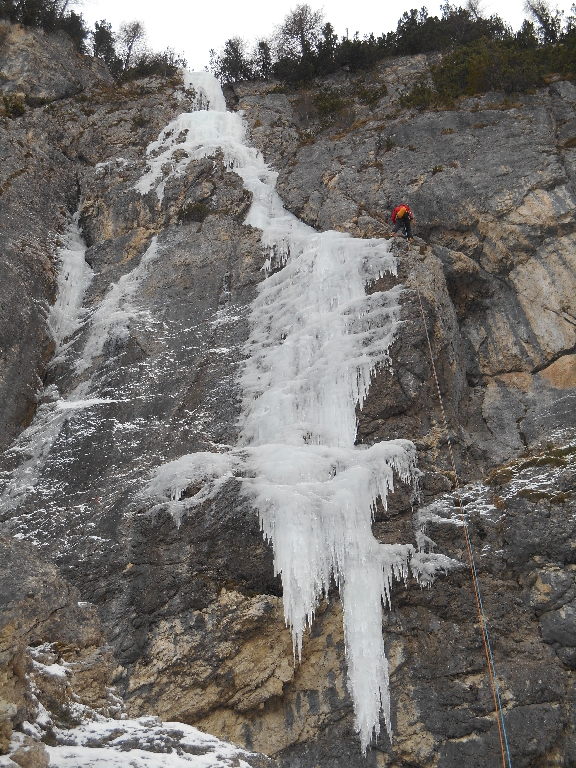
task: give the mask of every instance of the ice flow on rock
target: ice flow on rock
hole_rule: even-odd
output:
[[[71,221],[65,236],[65,242],[59,253],[58,285],[57,298],[50,311],[47,322],[55,343],[55,354],[58,359],[65,352],[69,345],[69,340],[82,325],[87,313],[82,307],[85,292],[93,276],[92,270],[86,262],[85,257],[86,246],[82,238],[79,226],[79,219],[80,211],[78,210]]]
[[[356,407],[363,404],[375,368],[388,362],[388,351],[399,323],[399,289],[366,296],[365,283],[397,268],[385,240],[362,240],[334,231],[318,233],[285,210],[275,190],[276,176],[256,149],[247,146],[241,114],[227,112],[218,82],[207,73],[188,73],[186,85],[196,90],[197,111],[181,115],[166,127],[150,148],[150,169],[136,185],[143,194],[155,189],[160,198],[164,187],[163,164],[171,160],[174,174],[182,173],[190,158],[202,158],[221,150],[229,168],[240,175],[254,199],[246,223],[260,229],[267,253],[266,277],[250,310],[251,333],[246,346],[246,360],[240,380],[243,397],[240,444],[216,462],[203,454],[192,454],[158,468],[146,492],[169,503],[177,519],[187,507],[207,500],[225,478],[241,470],[243,486],[259,512],[263,533],[273,543],[275,568],[282,578],[286,621],[292,630],[296,652],[301,652],[303,634],[333,577],[338,583],[343,606],[349,690],[354,704],[356,725],[364,751],[379,728],[381,712],[390,734],[388,671],[382,632],[382,601],[388,602],[392,577],[406,577],[411,559],[419,557],[411,545],[382,545],[371,533],[372,511],[379,496],[385,505],[388,492],[393,489],[393,470],[405,481],[413,475],[416,448],[406,439],[379,443],[370,447],[356,446]],[[204,491],[191,499],[179,499],[188,483],[204,481]],[[184,149],[189,156],[177,162],[172,158],[175,149]]]

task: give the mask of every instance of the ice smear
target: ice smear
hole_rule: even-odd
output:
[[[9,452],[22,456],[22,461],[11,474],[0,499],[3,508],[14,510],[37,484],[39,475],[65,422],[73,412],[118,402],[109,398],[90,397],[91,380],[79,382],[66,398],[40,404],[31,425],[20,436]],[[135,298],[141,281],[147,276],[150,265],[158,256],[157,238],[155,236],[137,266],[111,286],[89,321],[87,336],[74,365],[77,375],[90,368],[95,357],[103,353],[105,344],[111,339],[124,339],[128,337],[130,321],[145,314],[137,307]],[[59,294],[47,321],[57,343],[57,355],[65,353],[71,343],[70,338],[88,320],[86,311],[81,309],[83,297],[92,275],[84,260],[84,247],[78,227],[76,215],[68,232],[68,245],[60,253]]]
[[[21,434],[16,442],[7,453],[17,454],[21,459],[20,463],[11,473],[0,498],[0,507],[3,511],[16,509],[22,501],[36,486],[40,472],[59,434],[66,417],[64,413],[59,411],[54,403],[47,403],[39,406],[32,424]]]
[[[119,402],[119,400],[107,398],[90,398],[82,400],[66,400],[62,399],[56,402],[56,406],[57,410],[77,410],[84,409],[99,405]]]
[[[150,266],[159,256],[157,237],[154,235],[146,251],[135,268],[120,278],[117,283],[111,284],[107,294],[98,306],[91,319],[89,331],[82,353],[76,364],[76,373],[82,373],[91,366],[93,359],[101,355],[109,338],[124,339],[129,338],[129,324],[132,319],[144,313],[135,306],[135,297],[140,284],[147,275]],[[71,397],[80,393],[73,392]]]
[[[260,229],[269,255],[264,268],[268,276],[250,310],[251,333],[246,346],[246,361],[240,380],[243,397],[239,446],[223,454],[192,454],[158,468],[145,492],[169,508],[178,522],[186,510],[214,496],[221,484],[234,475],[258,509],[264,535],[273,543],[276,572],[282,575],[285,618],[292,630],[296,653],[300,654],[303,635],[333,577],[339,585],[343,608],[349,686],[363,750],[378,732],[381,712],[391,735],[388,672],[382,633],[382,602],[388,602],[392,578],[407,578],[412,560],[414,574],[428,584],[435,569],[447,567],[436,555],[417,553],[412,545],[382,545],[371,533],[372,514],[378,497],[385,506],[395,470],[404,481],[412,479],[415,469],[415,447],[407,439],[382,442],[370,447],[355,446],[357,424],[356,409],[365,400],[375,368],[389,364],[388,351],[399,325],[399,288],[366,296],[365,283],[397,268],[386,241],[356,239],[339,232],[318,233],[285,210],[275,188],[277,174],[268,168],[259,152],[244,143],[245,131],[240,114],[226,113],[216,94],[219,84],[206,73],[189,73],[185,82],[217,109],[184,114],[168,125],[149,149],[150,169],[137,186],[143,194],[154,188],[161,197],[166,177],[161,168],[179,147],[186,157],[172,164],[172,174],[182,173],[191,159],[206,157],[220,151],[228,168],[239,174],[254,198],[246,223]]]
[[[91,382],[82,382],[74,390],[67,399],[60,399],[55,402],[45,403],[39,406],[31,425],[22,433],[8,451],[6,455],[17,455],[20,459],[18,466],[10,473],[0,496],[0,509],[4,511],[17,509],[23,501],[34,489],[38,482],[43,468],[55,443],[59,438],[63,425],[76,412],[108,405],[119,401],[105,398],[84,398]]]
[[[55,357],[51,359],[51,364],[64,358],[74,339],[75,334],[86,322],[88,313],[82,306],[85,293],[93,277],[93,272],[85,260],[86,247],[79,226],[80,208],[73,216],[64,238],[64,244],[57,254],[58,271],[57,298],[48,315],[47,324],[55,342]],[[22,457],[22,461],[11,474],[0,498],[0,506],[4,509],[15,509],[37,483],[39,474],[66,419],[65,409],[87,407],[96,403],[84,400],[74,401],[74,397],[82,397],[86,391],[86,384],[76,388],[71,402],[60,400],[39,404],[32,424],[23,432],[9,451]],[[60,396],[56,387],[50,387],[40,393],[43,400],[52,400]]]
[[[147,276],[150,266],[159,256],[157,237],[153,237],[137,266],[110,286],[107,293],[91,316],[82,306],[84,294],[94,274],[84,260],[85,247],[78,224],[79,213],[75,213],[66,237],[66,243],[59,253],[58,296],[48,316],[48,324],[56,343],[56,360],[64,355],[74,340],[73,335],[83,326],[88,325],[87,334],[73,364],[76,375],[89,370],[95,358],[102,354],[107,341],[128,338],[131,321],[146,315],[137,305],[136,297],[140,284]],[[78,383],[65,399],[42,403],[37,410],[33,422],[18,438],[8,451],[22,457],[20,464],[11,472],[0,497],[0,507],[7,510],[16,509],[26,496],[34,489],[52,448],[59,436],[63,425],[75,412],[119,402],[110,398],[91,397],[92,382],[89,378]],[[55,391],[44,395],[59,394]]]
[[[57,298],[48,315],[47,323],[56,344],[55,357],[59,358],[69,347],[71,338],[82,325],[88,313],[82,307],[84,295],[93,277],[93,271],[85,260],[86,245],[83,239],[79,226],[80,209],[74,215],[65,236],[65,243],[58,253],[59,266],[58,271]]]

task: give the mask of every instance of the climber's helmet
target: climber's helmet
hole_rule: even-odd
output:
[[[397,213],[397,217],[402,218],[405,214],[407,209],[406,208],[404,205],[402,205]]]

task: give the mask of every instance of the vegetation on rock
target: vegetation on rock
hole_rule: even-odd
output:
[[[25,105],[17,96],[9,94],[2,97],[5,115],[11,118],[21,117],[25,112]]]
[[[299,86],[342,69],[349,71],[367,70],[386,57],[438,52],[443,54],[441,62],[432,67],[431,78],[416,83],[404,100],[405,106],[420,108],[449,103],[459,96],[497,90],[509,93],[526,91],[545,84],[550,73],[570,74],[576,71],[576,14],[564,18],[561,12],[551,9],[544,0],[529,0],[526,9],[532,20],[525,20],[520,30],[515,33],[497,14],[484,19],[473,1],[465,9],[446,2],[442,7],[440,16],[431,16],[425,7],[405,12],[399,20],[395,31],[384,34],[338,38],[329,22],[325,22],[321,11],[313,12],[308,5],[300,5],[290,12],[268,40],[260,40],[253,50],[239,37],[228,39],[219,53],[211,51],[210,70],[224,82],[275,78],[290,86]]]
[[[204,221],[210,211],[208,205],[202,202],[189,202],[182,206],[178,212],[178,221],[186,223],[196,222],[200,223]]]
[[[560,36],[561,43],[546,42],[546,32],[529,21],[525,21],[520,31],[513,36],[500,39],[483,38],[471,44],[462,46],[447,54],[440,63],[431,68],[431,81],[421,81],[415,84],[403,101],[406,106],[420,108],[451,103],[456,97],[499,90],[509,94],[529,91],[545,85],[554,74],[569,77],[576,71],[576,19],[570,17]]]
[[[85,53],[86,49],[85,42],[88,36],[88,32],[81,15],[68,8],[72,3],[68,0],[0,0],[0,18],[6,18],[13,23],[19,23],[27,26],[38,27],[50,32],[61,30],[67,33],[79,51]]]
[[[151,76],[174,77],[182,67],[186,66],[186,60],[169,48],[160,52],[151,51],[146,42],[146,32],[143,24],[138,20],[122,23],[117,33],[113,31],[110,23],[104,20],[95,23],[94,30],[89,30],[82,16],[69,8],[74,0],[0,0],[0,17],[25,26],[40,28],[47,32],[64,31],[72,40],[79,53],[92,55],[104,61],[115,80],[124,81]]]
[[[161,52],[155,52],[150,50],[146,42],[146,32],[143,24],[136,20],[121,24],[118,33],[114,33],[110,24],[104,20],[95,23],[94,31],[90,35],[92,42],[92,54],[104,60],[112,76],[118,81],[127,81],[149,76],[174,77],[182,67],[186,67],[186,60],[169,48]]]

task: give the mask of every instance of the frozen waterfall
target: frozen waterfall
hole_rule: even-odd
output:
[[[378,498],[385,505],[395,474],[407,482],[415,475],[416,448],[406,439],[356,447],[357,408],[363,406],[375,369],[389,364],[388,351],[398,329],[400,288],[367,294],[366,284],[397,269],[386,240],[357,239],[335,231],[318,233],[285,210],[275,188],[277,174],[267,166],[261,154],[247,143],[241,114],[227,112],[220,85],[209,73],[187,73],[185,85],[195,90],[195,110],[175,118],[148,148],[148,166],[134,188],[162,199],[167,178],[185,173],[190,160],[218,155],[241,179],[254,198],[245,223],[261,230],[264,278],[249,311],[250,331],[238,384],[242,397],[238,446],[218,452],[197,452],[157,467],[143,493],[171,512],[178,525],[188,509],[213,499],[231,477],[236,477],[258,512],[263,533],[273,546],[275,571],[282,578],[285,619],[292,631],[295,656],[301,656],[304,633],[334,578],[342,600],[349,690],[363,750],[379,733],[381,715],[391,736],[388,669],[382,630],[382,603],[389,603],[391,580],[413,576],[422,584],[430,583],[436,571],[451,567],[446,557],[426,553],[426,536],[417,537],[419,552],[410,544],[382,544],[372,536],[372,516]],[[59,254],[58,297],[47,320],[55,341],[57,359],[65,361],[78,379],[64,398],[53,385],[44,392],[34,420],[10,450],[19,463],[7,475],[0,506],[13,511],[34,491],[42,514],[51,522],[52,507],[44,501],[50,478],[42,473],[65,424],[74,423],[82,434],[88,434],[99,417],[73,417],[119,401],[102,396],[94,369],[109,342],[128,339],[134,322],[155,329],[157,321],[141,301],[141,290],[167,246],[153,236],[137,265],[120,277],[89,310],[83,307],[85,292],[94,274],[86,263],[76,215]],[[191,498],[185,491],[190,485],[201,486]],[[84,503],[76,513],[85,516]]]
[[[385,240],[356,239],[334,231],[319,234],[285,210],[275,188],[277,174],[266,165],[261,154],[246,144],[242,114],[227,112],[219,83],[207,73],[188,73],[185,84],[196,91],[197,111],[181,115],[166,127],[149,149],[149,169],[136,186],[142,194],[154,189],[161,199],[166,179],[160,168],[169,161],[174,175],[183,172],[191,158],[202,158],[221,151],[228,167],[239,175],[254,198],[246,223],[260,229],[267,253],[266,277],[250,310],[251,333],[245,349],[246,361],[239,381],[243,395],[240,445],[225,454],[192,454],[158,468],[146,492],[169,505],[178,521],[187,508],[211,498],[228,476],[241,475],[243,486],[259,512],[263,533],[273,543],[275,568],[282,578],[286,621],[292,629],[296,654],[301,652],[303,634],[332,578],[338,583],[343,606],[349,690],[354,704],[356,725],[364,750],[378,732],[381,712],[391,734],[387,663],[382,635],[382,601],[388,602],[392,578],[406,578],[412,561],[415,576],[424,570],[412,545],[383,545],[372,536],[371,523],[375,502],[393,490],[393,471],[406,481],[414,474],[415,448],[407,439],[382,442],[368,448],[356,445],[356,407],[364,402],[375,368],[388,364],[388,352],[399,323],[399,289],[366,295],[365,283],[397,268]],[[201,481],[204,489],[191,499],[179,499],[186,486]]]
[[[50,311],[47,322],[55,343],[55,353],[57,358],[61,357],[66,351],[74,334],[81,326],[87,315],[86,310],[82,308],[84,295],[93,277],[93,272],[85,260],[86,245],[83,240],[79,226],[79,208],[71,221],[63,239],[63,244],[59,252],[58,287],[56,300]]]

